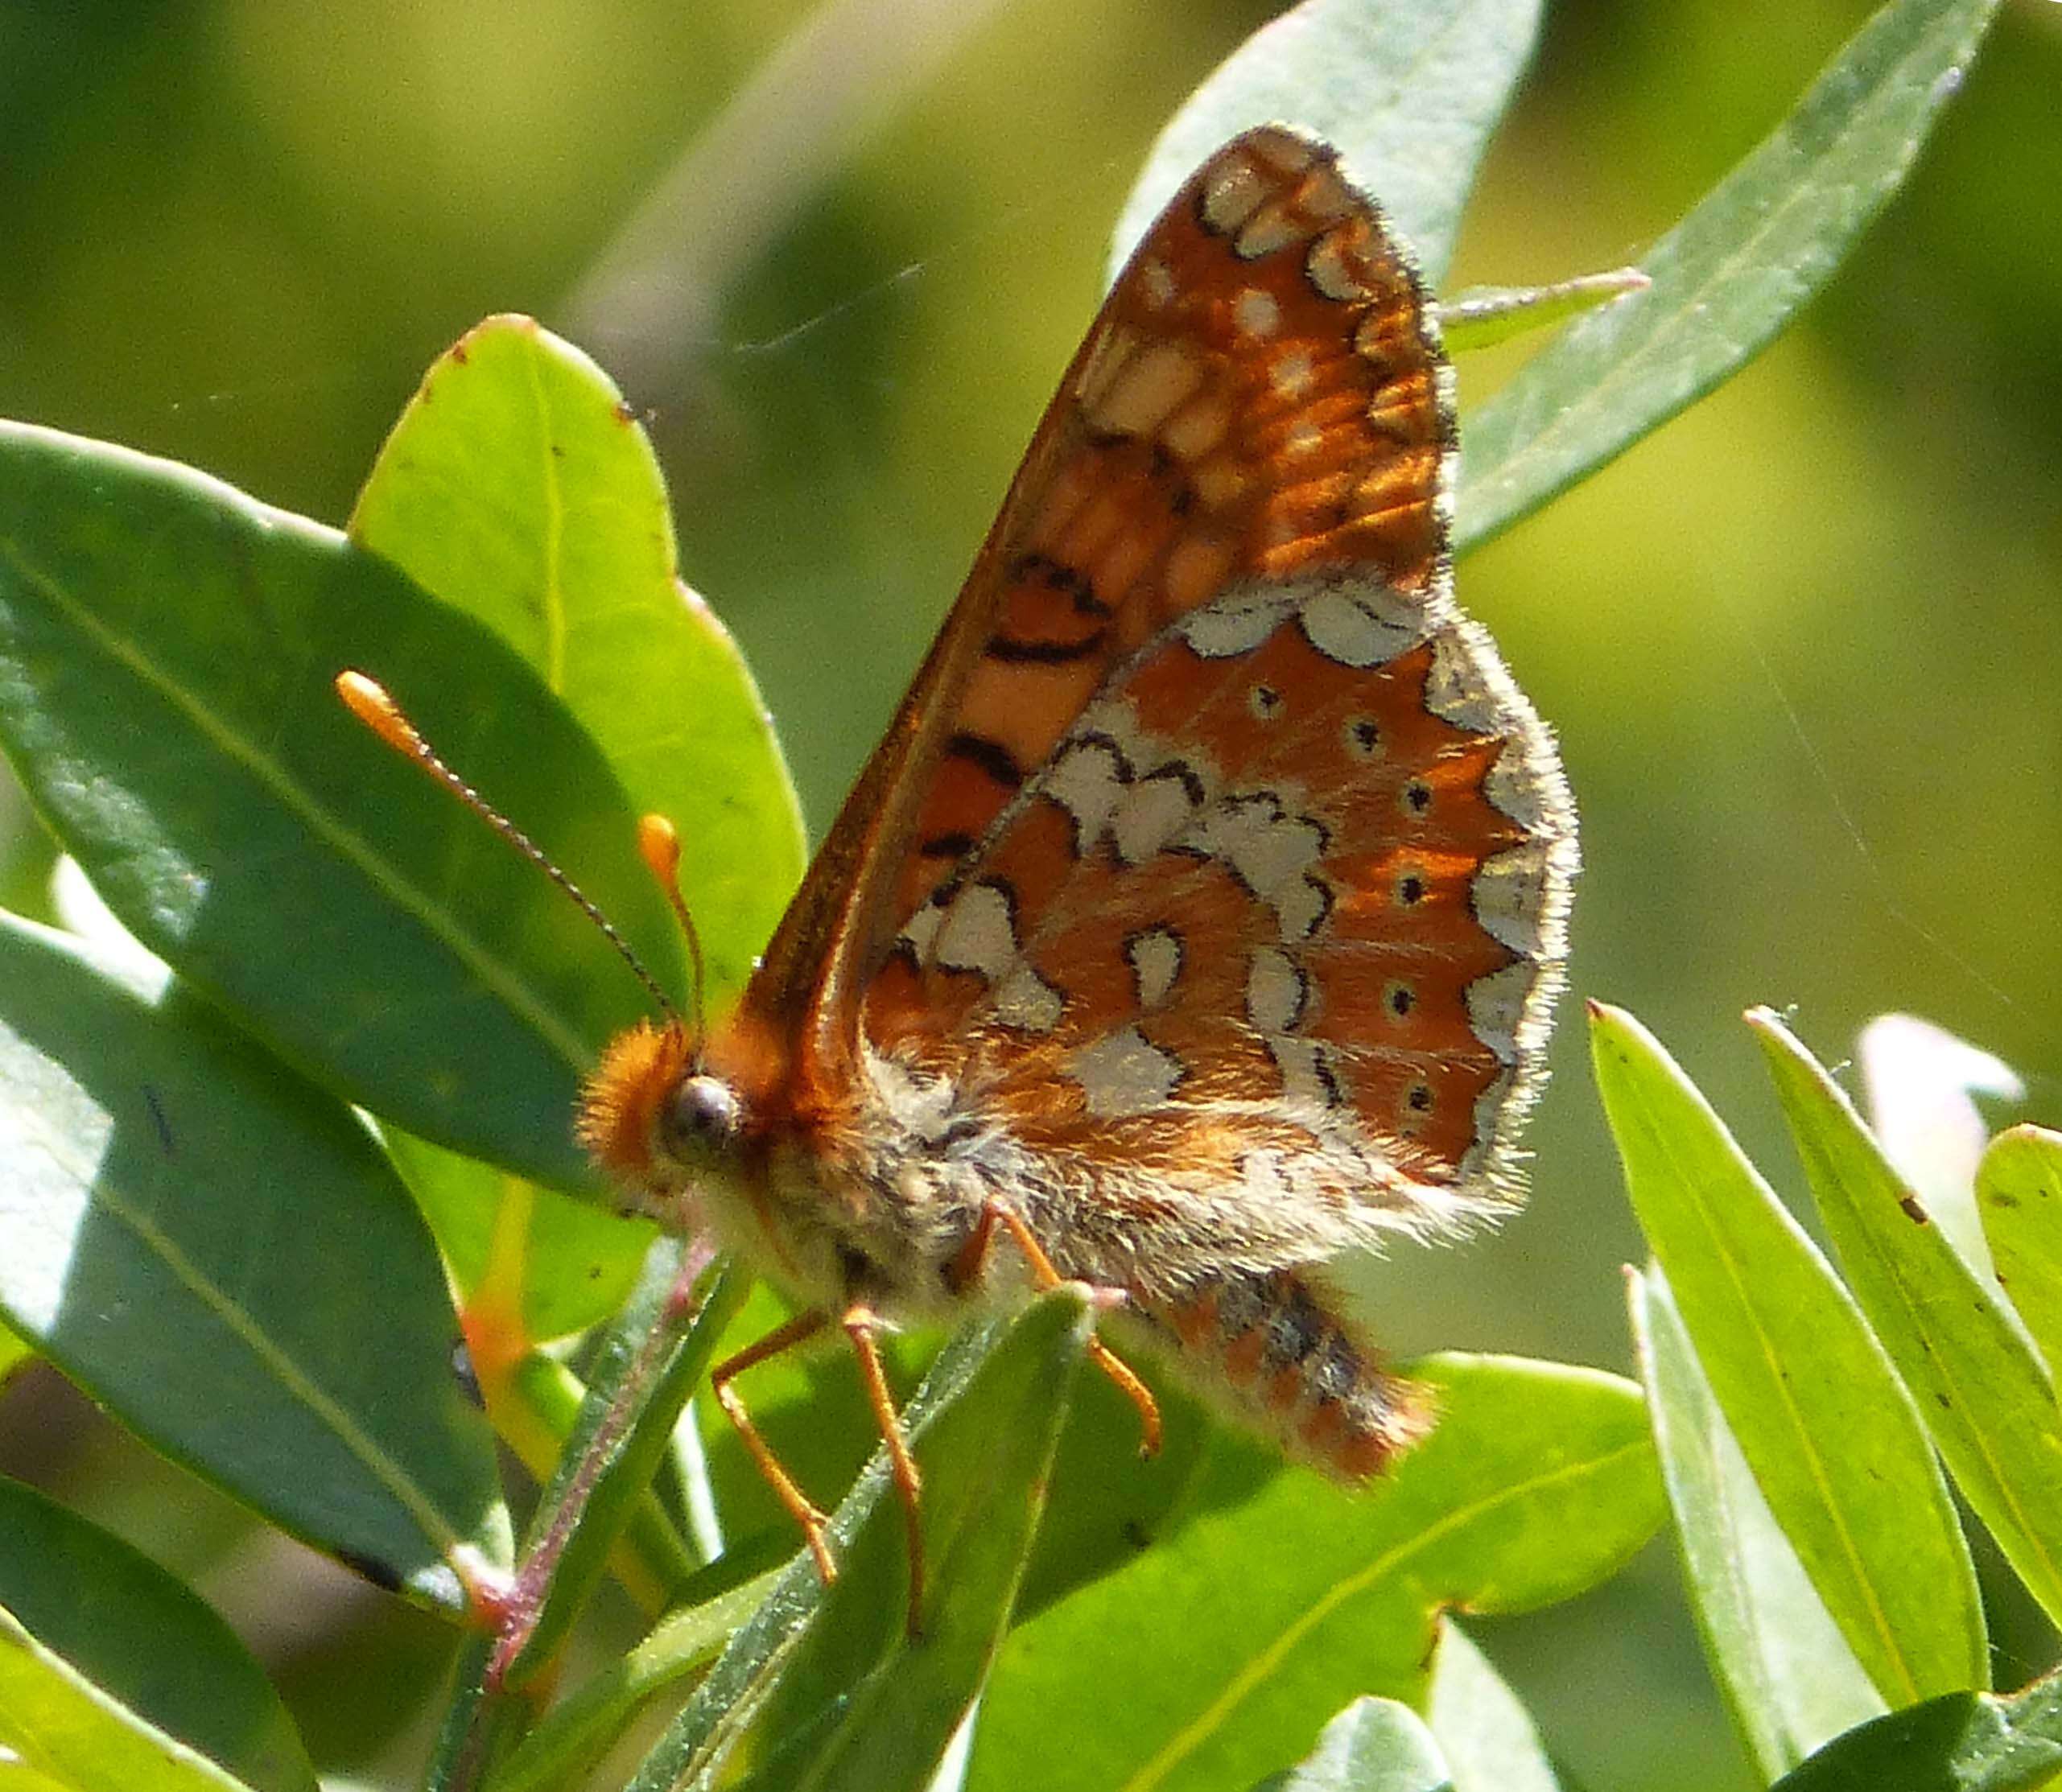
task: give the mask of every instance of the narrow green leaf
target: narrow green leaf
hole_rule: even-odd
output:
[[[744,1784],[760,1787],[923,1788],[979,1688],[1003,1633],[1035,1526],[1068,1389],[1088,1334],[1088,1312],[1077,1289],[1060,1288],[1006,1326],[979,1320],[955,1335],[905,1411],[924,1484],[922,1530],[931,1582],[923,1640],[912,1645],[905,1631],[905,1558],[902,1518],[878,1456],[834,1517],[831,1529],[842,1570],[827,1592],[806,1555],[796,1559],[639,1769],[633,1792]]]
[[[115,982],[67,937],[0,917],[0,1309],[24,1337],[143,1437],[311,1542],[353,1558],[369,1573],[447,1606],[462,1602],[454,1561],[506,1562],[509,1544],[489,1427],[460,1390],[452,1366],[457,1333],[441,1271],[423,1221],[365,1130],[340,1105],[295,1077],[176,987],[154,1008]]]
[[[1593,1372],[1505,1359],[1440,1357],[1410,1369],[1434,1389],[1442,1414],[1434,1431],[1383,1483],[1360,1493],[1302,1471],[1272,1475],[1243,1504],[1198,1518],[1115,1572],[1066,1598],[1012,1633],[984,1702],[967,1783],[971,1792],[1015,1786],[1025,1760],[1040,1761],[1041,1792],[1144,1792],[1246,1784],[1307,1752],[1326,1718],[1363,1691],[1421,1704],[1441,1610],[1516,1611],[1570,1596],[1602,1580],[1654,1532],[1664,1510],[1643,1404],[1630,1383]],[[1049,1746],[1054,1712],[1067,1713],[1066,1749]]]
[[[724,1324],[742,1302],[749,1278],[735,1267],[722,1266],[698,1280],[697,1303],[686,1323],[671,1308],[688,1250],[676,1238],[654,1242],[637,1288],[604,1342],[580,1415],[551,1485],[546,1489],[524,1544],[525,1566],[538,1549],[551,1549],[555,1559],[530,1638],[505,1670],[505,1683],[516,1688],[548,1663],[605,1572],[609,1553],[648,1491],[685,1404],[702,1378]]]
[[[1892,1706],[1986,1682],[1988,1653],[1973,1569],[1948,1491],[1911,1400],[1847,1292],[1691,1083],[1631,1015],[1592,1003],[1592,1045],[1596,1074],[1635,1212],[1669,1282],[1714,1392],[1775,1515],[1854,1652]]]
[[[1489,139],[1531,55],[1540,11],[1539,0],[1420,0],[1410,6],[1382,5],[1370,0],[1307,0],[1252,35],[1190,97],[1157,138],[1113,234],[1111,278],[1182,183],[1219,146],[1243,130],[1272,121],[1300,126],[1331,142],[1411,249],[1429,284],[1437,285],[1450,259],[1460,216]]]
[[[1969,1693],[1946,1695],[1877,1720],[1837,1740],[1775,1785],[1771,1792],[2031,1792],[2052,1786],[2062,1774],[2062,1682],[2050,1675],[2010,1698]]]
[[[352,539],[399,566],[429,592],[483,621],[519,653],[586,726],[611,762],[637,811],[666,814],[684,841],[682,883],[707,958],[712,1008],[739,990],[802,874],[804,844],[798,805],[764,704],[736,645],[707,607],[679,581],[668,495],[649,439],[615,385],[585,355],[523,316],[493,316],[473,328],[432,366],[381,451],[349,521]]]
[[[1821,289],[1907,174],[1940,108],[1956,90],[1996,10],[1998,0],[1890,0],[1837,54],[1788,118],[1638,262],[1653,282],[1648,290],[1582,318],[1470,418],[1465,437],[1457,538],[1462,548],[1478,546],[1603,464],[1714,388],[1758,352]]]
[[[315,1773],[283,1704],[236,1635],[210,1607],[138,1551],[19,1483],[0,1478],[0,1603],[30,1638],[138,1722],[185,1744],[259,1792],[315,1792]],[[60,1770],[63,1758],[41,1757],[36,1717],[0,1697],[0,1742],[41,1766]]]
[[[2023,1124],[2007,1130],[1994,1140],[1979,1164],[1976,1183],[1977,1198],[1998,1275],[2051,1370],[2062,1362],[2062,1133]]]
[[[1447,1792],[1456,1785],[1431,1730],[1408,1707],[1386,1699],[1364,1697],[1353,1702],[1326,1727],[1313,1753],[1297,1767],[1259,1782],[1254,1792]]]
[[[595,1765],[638,1715],[661,1694],[700,1674],[713,1663],[730,1638],[770,1595],[778,1571],[770,1571],[666,1617],[644,1640],[584,1682],[551,1711],[487,1779],[487,1792],[554,1792],[585,1783]]]
[[[604,939],[505,845],[344,713],[330,686],[340,669],[361,667],[402,694],[431,737],[585,885],[672,987],[679,987],[678,930],[636,852],[631,805],[598,752],[522,661],[491,635],[340,536],[170,463],[23,425],[0,425],[0,739],[38,804],[114,910],[141,940],[317,1080],[415,1132],[565,1188],[591,1189],[596,1181],[562,1122],[601,1042],[650,1003]]]
[[[32,1769],[51,1775],[68,1792],[237,1792],[243,1784],[204,1753],[164,1733],[107,1695],[55,1652],[45,1648],[3,1608],[0,1608],[0,1741]]]
[[[1632,1327],[1695,1617],[1714,1674],[1754,1763],[1767,1780],[1787,1771],[1833,1736],[1883,1712],[1886,1705],[1844,1640],[1771,1513],[1714,1399],[1660,1271],[1627,1278]]]
[[[1761,1042],[1829,1237],[1854,1292],[1911,1392],[1957,1485],[2035,1599],[2052,1618],[2062,1619],[2062,1412],[2048,1370],[2015,1316],[1965,1262],[1899,1177],[1842,1092],[1769,1010],[1757,1010],[1747,1017]]]
[[[1637,268],[1623,268],[1570,278],[1543,286],[1514,288],[1473,287],[1440,302],[1439,314],[1442,337],[1448,352],[1455,356],[1488,347],[1549,326],[1644,289],[1652,282]]]
[[[1443,1617],[1425,1713],[1430,1729],[1449,1765],[1455,1792],[1560,1792],[1560,1785],[1527,1710],[1466,1632],[1450,1617]]]

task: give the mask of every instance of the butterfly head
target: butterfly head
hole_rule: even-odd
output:
[[[584,1090],[577,1125],[579,1139],[604,1169],[627,1184],[657,1187],[678,1184],[711,1166],[734,1143],[741,1116],[740,1105],[728,1083],[700,1069],[695,1040],[678,1020],[663,1023],[641,1022],[613,1039]]]

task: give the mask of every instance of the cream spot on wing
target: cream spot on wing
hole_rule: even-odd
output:
[[[1267,1034],[1286,1033],[1296,1027],[1302,1018],[1308,995],[1308,984],[1304,972],[1284,953],[1274,947],[1257,949],[1249,963],[1245,998],[1248,1020],[1256,1030]]]
[[[1205,506],[1211,509],[1224,509],[1243,495],[1250,483],[1245,472],[1230,459],[1214,459],[1195,469],[1191,476],[1193,485]]]
[[[1202,199],[1202,215],[1208,229],[1227,236],[1243,225],[1266,194],[1267,184],[1261,174],[1241,156],[1228,155],[1211,167],[1205,178]]]
[[[1136,864],[1165,849],[1188,825],[1194,814],[1196,797],[1185,778],[1173,771],[1137,778],[1124,794],[1111,818],[1110,835],[1120,856],[1127,864]]]
[[[1301,240],[1308,230],[1302,219],[1285,200],[1276,200],[1260,208],[1241,227],[1234,242],[1235,253],[1243,260],[1255,260],[1277,252]]]
[[[1123,757],[1116,745],[1107,739],[1091,739],[1071,742],[1062,750],[1039,785],[1039,794],[1065,808],[1074,822],[1076,855],[1085,855],[1099,840],[1125,789]]]
[[[1138,347],[1138,333],[1120,325],[1111,325],[1094,343],[1075,381],[1075,393],[1083,406],[1092,411],[1101,404],[1117,377]]]
[[[1183,344],[1171,340],[1150,344],[1125,362],[1094,400],[1084,399],[1083,408],[1089,424],[1097,430],[1136,436],[1151,434],[1201,386],[1206,372],[1198,359]]]
[[[1125,955],[1133,971],[1137,1003],[1141,1009],[1149,1011],[1164,1003],[1179,978],[1183,960],[1183,947],[1180,937],[1168,927],[1155,926],[1132,936],[1125,944]]]
[[[1300,399],[1307,393],[1314,379],[1314,365],[1310,354],[1302,348],[1289,348],[1276,356],[1268,367],[1268,384],[1277,397],[1291,401]]]
[[[1248,653],[1272,636],[1289,612],[1293,599],[1281,593],[1248,592],[1232,594],[1186,615],[1177,625],[1178,632],[1196,653],[1206,660],[1231,657]]]
[[[1543,842],[1527,842],[1491,856],[1476,871],[1470,888],[1474,913],[1487,931],[1501,944],[1528,957],[1538,957],[1542,950],[1542,926],[1549,880],[1549,848]]]
[[[907,944],[919,965],[929,964],[935,939],[944,919],[944,907],[934,897],[919,908],[903,928],[899,937]]]
[[[1067,1073],[1081,1089],[1089,1112],[1097,1117],[1112,1118],[1146,1112],[1165,1105],[1182,1079],[1182,1066],[1177,1057],[1146,1039],[1136,1026],[1128,1026],[1077,1048],[1068,1056]]]
[[[1272,336],[1281,326],[1281,318],[1279,303],[1272,295],[1260,288],[1248,288],[1241,292],[1233,304],[1233,318],[1235,328],[1248,337],[1264,338]]]
[[[1359,278],[1343,238],[1347,233],[1334,230],[1314,242],[1305,259],[1305,270],[1313,286],[1325,299],[1343,303],[1357,303],[1370,297],[1370,288]]]
[[[1027,963],[1019,962],[1006,976],[996,991],[992,1006],[995,1016],[1003,1024],[1021,1031],[1039,1034],[1050,1033],[1058,1023],[1064,1007],[1062,996]]]
[[[1169,451],[1184,462],[1193,463],[1221,445],[1229,425],[1229,412],[1222,399],[1205,396],[1188,404],[1161,430],[1159,439]]]
[[[1506,1065],[1515,1063],[1518,1055],[1518,1034],[1524,1016],[1525,1005],[1538,973],[1532,964],[1521,959],[1495,972],[1475,979],[1468,986],[1466,995],[1471,1028],[1478,1040]]]
[[[1408,649],[1423,636],[1426,619],[1421,606],[1379,584],[1370,582],[1351,591],[1338,587],[1319,591],[1304,607],[1301,620],[1305,634],[1313,648],[1337,663],[1362,669],[1384,664]]]
[[[948,905],[934,945],[934,960],[942,969],[978,973],[993,984],[1008,970],[1019,953],[1010,901],[1004,891],[992,884],[977,883],[961,890]]]
[[[1315,452],[1323,443],[1323,432],[1315,422],[1304,418],[1297,421],[1283,434],[1282,451],[1286,455],[1299,457]]]
[[[1155,309],[1164,308],[1173,298],[1176,289],[1173,276],[1165,263],[1157,258],[1150,258],[1144,263],[1140,270],[1140,289],[1149,306]]]
[[[1264,793],[1238,798],[1213,808],[1190,830],[1182,843],[1186,849],[1225,862],[1246,888],[1275,910],[1285,941],[1306,937],[1327,911],[1327,896],[1311,875],[1327,843],[1324,829],[1306,817],[1284,813],[1274,797]]]
[[[1322,1047],[1318,1041],[1290,1034],[1270,1037],[1266,1043],[1282,1077],[1284,1101],[1291,1105],[1329,1110],[1339,1105],[1339,1090]]]

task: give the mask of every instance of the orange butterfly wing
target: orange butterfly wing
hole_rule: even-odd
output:
[[[1110,676],[1177,617],[1240,583],[1358,568],[1400,594],[1445,588],[1445,485],[1454,443],[1444,368],[1414,275],[1327,150],[1285,129],[1268,126],[1227,144],[1169,204],[1120,276],[1049,409],[967,584],[884,740],[841,812],[747,995],[743,1010],[780,1062],[751,1081],[808,1104],[811,1089],[830,1096],[852,1076],[860,1004],[900,929],[984,838]]]

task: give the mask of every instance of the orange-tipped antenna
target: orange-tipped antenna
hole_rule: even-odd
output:
[[[698,1061],[706,1035],[704,1007],[705,965],[699,933],[678,887],[679,842],[676,830],[665,816],[650,813],[639,819],[637,834],[640,853],[666,893],[682,929],[688,949],[691,971],[691,1004],[694,1038]]]
[[[679,1018],[666,993],[608,917],[537,845],[469,785],[435,752],[378,682],[357,670],[345,670],[336,676],[333,686],[349,711],[387,746],[414,762],[542,871],[584,913],[619,953],[669,1020]],[[695,963],[697,1034],[699,1037],[700,955],[691,929],[689,937]]]

